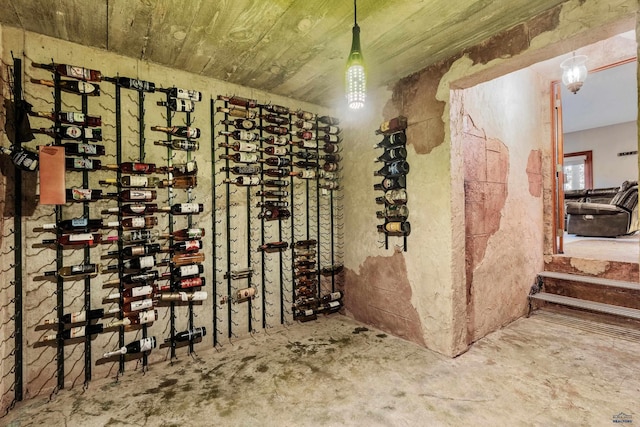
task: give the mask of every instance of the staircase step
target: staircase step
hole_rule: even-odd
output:
[[[640,291],[640,284],[632,282],[617,280],[588,276],[566,273],[548,271],[544,271],[538,274],[541,277],[562,280],[587,283],[620,288]]]
[[[529,298],[562,305],[584,309],[604,313],[627,317],[640,320],[640,310],[636,309],[618,306],[596,302],[554,294],[543,292],[529,295]]]

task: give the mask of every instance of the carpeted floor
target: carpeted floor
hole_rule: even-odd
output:
[[[640,260],[640,235],[622,236],[615,238],[581,237],[565,233],[564,238],[564,255],[579,258],[638,263]]]

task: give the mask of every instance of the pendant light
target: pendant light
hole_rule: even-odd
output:
[[[588,71],[585,64],[588,58],[584,55],[575,56],[575,52],[572,57],[565,60],[559,65],[563,69],[562,80],[568,90],[575,94],[579,91],[586,79]]]
[[[346,94],[349,108],[354,109],[360,109],[364,107],[366,86],[366,76],[360,44],[360,28],[357,23],[357,17],[356,0],[354,0],[354,24],[352,32],[352,44],[347,63],[347,67],[345,76]]]

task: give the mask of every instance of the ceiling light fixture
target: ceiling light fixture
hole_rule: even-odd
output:
[[[585,64],[588,58],[584,55],[575,56],[575,52],[572,57],[565,60],[559,65],[563,69],[562,80],[567,89],[576,94],[582,86],[587,76],[588,71]]]
[[[347,63],[347,67],[345,76],[346,94],[349,108],[354,109],[360,109],[364,107],[366,87],[366,76],[360,44],[360,28],[357,23],[357,17],[356,0],[354,0],[354,24],[352,32],[352,44]]]

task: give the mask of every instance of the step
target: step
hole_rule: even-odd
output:
[[[618,306],[596,302],[573,298],[560,295],[543,292],[537,292],[539,293],[529,295],[529,298],[562,305],[589,310],[604,313],[626,317],[640,320],[640,310],[636,309]]]
[[[605,286],[621,288],[640,291],[640,284],[632,282],[589,276],[566,273],[547,271],[545,271],[538,274],[539,277],[547,278],[570,281],[594,284]]]

